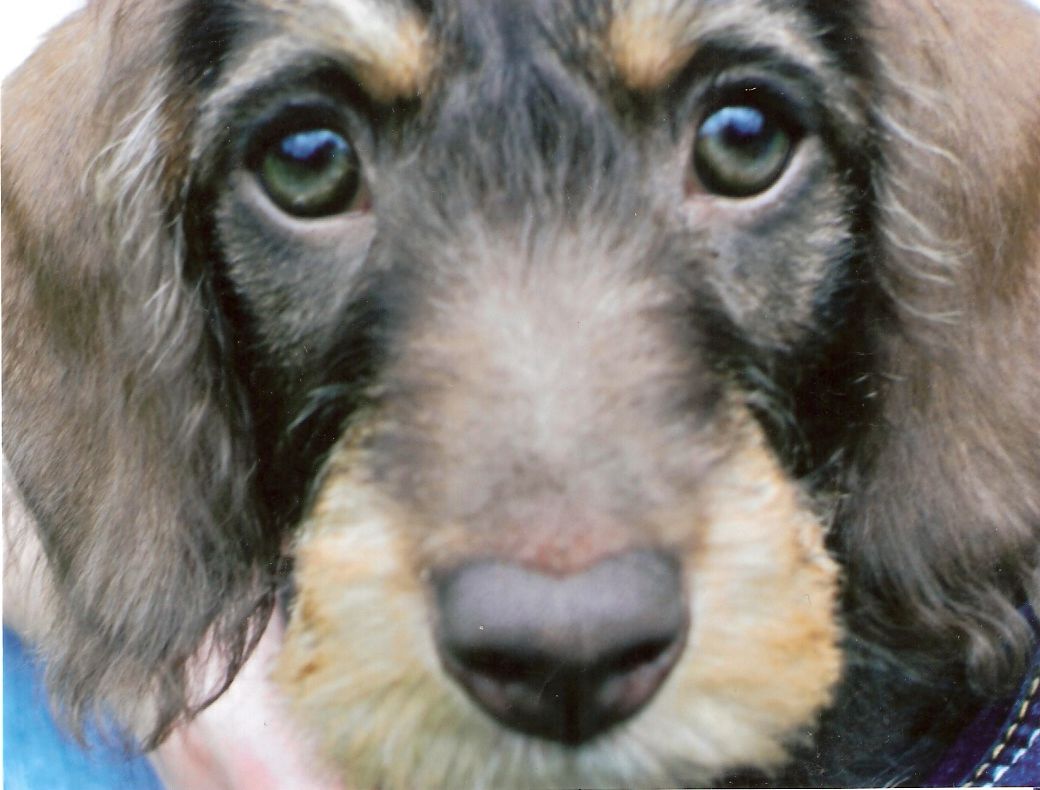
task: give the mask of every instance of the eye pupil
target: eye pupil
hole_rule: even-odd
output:
[[[342,134],[330,128],[310,128],[287,134],[270,145],[263,151],[258,170],[260,181],[270,198],[283,210],[296,216],[307,217],[327,216],[347,210],[360,190],[360,166],[354,149]]]
[[[761,109],[749,106],[734,105],[722,107],[708,116],[698,130],[694,153],[694,165],[697,175],[706,188],[715,193],[730,197],[748,197],[764,191],[775,182],[786,167],[792,146],[791,136],[784,128]]]

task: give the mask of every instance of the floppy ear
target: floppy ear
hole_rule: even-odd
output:
[[[223,651],[230,679],[271,605],[263,568],[277,553],[277,538],[263,530],[252,489],[253,452],[248,411],[222,346],[222,328],[202,262],[189,260],[182,227],[193,94],[173,64],[171,10],[162,3],[96,3],[51,34],[46,43],[4,86],[3,165],[4,452],[41,539],[53,588],[53,620],[34,629],[46,658],[49,685],[76,727],[94,713],[114,713],[153,746],[180,715],[202,701],[189,687],[188,660],[203,645]]]
[[[1040,429],[1040,85],[1022,77],[1040,63],[1040,19],[1022,3],[938,4],[883,0],[875,4],[874,33],[881,77],[878,118],[883,156],[877,180],[881,283],[891,299],[892,315],[880,338],[882,421],[875,427],[851,490],[849,532],[844,536],[854,616],[900,638],[902,650],[943,648],[950,663],[966,666],[971,680],[988,687],[1019,672],[1031,635],[1017,607],[1040,596]]]

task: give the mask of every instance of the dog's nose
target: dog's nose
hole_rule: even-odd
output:
[[[653,697],[683,649],[688,620],[678,561],[663,553],[634,551],[611,557],[579,573],[553,577],[519,565],[490,560],[467,565],[437,579],[438,645],[446,668],[478,704],[503,723],[524,732],[574,745],[588,740],[635,713]]]

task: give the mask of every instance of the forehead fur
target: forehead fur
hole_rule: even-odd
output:
[[[432,47],[425,18],[407,2],[391,0],[314,0],[302,3],[292,0],[264,0],[264,9],[275,12],[279,25],[294,38],[314,50],[328,53],[348,61],[354,74],[369,95],[380,102],[413,98],[422,92],[428,82],[433,63]]]
[[[666,84],[696,52],[699,43],[707,39],[722,40],[738,39],[742,44],[767,48],[792,55],[808,66],[821,66],[820,52],[812,40],[810,25],[799,13],[757,0],[743,0],[739,2],[720,2],[716,0],[613,0],[613,16],[607,32],[606,51],[614,69],[624,83],[634,90],[652,90]]]
[[[508,2],[435,2],[429,15],[407,0],[265,0],[251,6],[232,1],[231,6],[264,30],[292,41],[291,49],[320,53],[346,61],[363,88],[379,102],[414,98],[426,90],[438,65],[436,41],[446,33],[442,25],[450,19],[449,27],[465,20],[494,16],[498,25],[475,24],[482,33],[501,27],[493,48],[513,51],[514,28],[530,18],[541,20],[533,25],[545,39],[538,46],[565,47],[567,60],[579,52],[587,59],[593,52],[604,54],[608,68],[634,91],[654,90],[668,83],[705,42],[730,43],[780,52],[812,69],[823,67],[827,57],[817,37],[832,23],[829,10],[822,21],[796,3],[780,5],[763,0],[601,0],[588,6],[533,2],[516,6]]]

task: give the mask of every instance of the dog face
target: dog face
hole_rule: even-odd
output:
[[[981,77],[928,63],[945,54],[931,10],[875,4],[629,1],[584,3],[223,2],[93,6],[28,65],[5,113],[5,334],[6,455],[40,526],[55,592],[53,681],[74,708],[147,698],[156,705],[126,715],[157,736],[200,701],[184,696],[190,658],[207,637],[226,647],[230,678],[271,601],[281,554],[294,557],[292,618],[277,674],[298,716],[354,786],[411,787],[432,776],[450,786],[707,784],[734,767],[777,767],[831,700],[840,671],[836,567],[823,549],[826,537],[845,567],[850,633],[903,649],[908,631],[919,640],[922,667],[1013,674],[1015,647],[1026,640],[1014,606],[1035,592],[1037,444],[1025,442],[1037,396],[1036,327],[1016,319],[1037,296],[1035,196],[1011,161],[1040,162],[1036,106],[1025,87],[1000,85],[1002,134],[964,138],[959,117],[945,118],[927,90],[952,90],[955,116],[1016,67],[1011,57]],[[59,113],[58,60],[78,63],[82,109]],[[989,11],[985,22],[1027,49],[1035,45],[1011,8]],[[33,158],[41,139],[85,141],[50,167]],[[1033,355],[1009,371],[988,351],[997,339]],[[127,569],[108,554],[131,538],[150,556]],[[941,23],[969,41],[980,22],[967,11]],[[917,59],[902,30],[919,30],[932,49]],[[1014,383],[999,401],[982,385],[999,373]],[[982,518],[994,528],[985,540],[965,526]],[[957,417],[968,404],[988,410],[986,420]],[[985,167],[992,181],[952,178]]]
[[[731,55],[679,75],[680,54],[658,66],[639,61],[649,51],[717,46],[714,27],[745,29],[750,21],[635,5],[591,15],[502,5],[446,9],[427,19],[395,7],[364,9],[381,32],[352,49],[350,19],[333,11],[324,26],[300,20],[241,30],[250,46],[233,50],[206,106],[195,146],[231,299],[252,324],[252,340],[290,405],[276,435],[337,436],[298,555],[299,597],[280,675],[331,756],[361,786],[409,786],[427,775],[484,785],[707,781],[725,766],[779,762],[784,742],[824,704],[838,672],[832,569],[823,555],[821,529],[764,439],[739,374],[745,355],[720,340],[785,356],[819,342],[820,326],[855,270],[850,239],[857,210],[844,169],[862,166],[862,116],[850,87],[823,109],[797,103],[814,91],[798,74],[838,83],[826,49],[807,33],[819,21],[798,17],[794,42],[775,41],[757,62],[750,32]],[[236,146],[213,145],[212,128],[229,129]],[[272,475],[297,462],[275,451]]]

